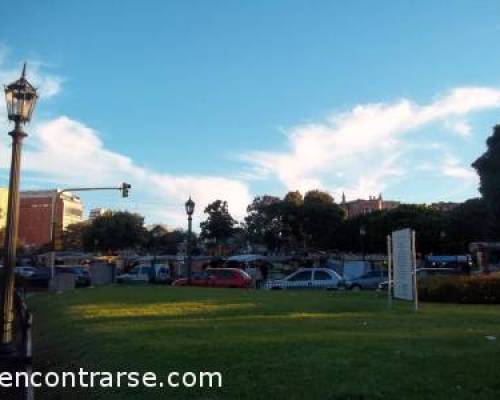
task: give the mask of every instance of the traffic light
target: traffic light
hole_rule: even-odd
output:
[[[122,197],[124,198],[128,197],[129,191],[129,190],[131,187],[131,185],[127,183],[123,182],[125,183],[122,183],[121,192],[122,190]]]

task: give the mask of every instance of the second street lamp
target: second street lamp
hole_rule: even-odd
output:
[[[191,283],[192,256],[191,254],[192,252],[191,245],[192,247],[192,217],[195,208],[195,204],[193,200],[189,197],[188,201],[186,201],[185,205],[186,213],[188,216],[188,230],[187,247],[186,252],[187,250],[187,275],[188,285],[192,284]]]
[[[38,96],[36,90],[26,79],[26,63],[19,79],[5,87],[5,95],[9,120],[14,122],[14,130],[9,133],[12,138],[12,153],[9,185],[6,232],[4,248],[5,249],[4,272],[1,297],[2,311],[1,352],[10,353],[14,351],[13,330],[15,277],[14,270],[16,263],[16,251],[18,231],[19,209],[19,196],[22,140],[28,135],[23,131],[22,126],[30,121]]]

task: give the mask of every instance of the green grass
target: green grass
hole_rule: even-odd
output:
[[[398,302],[388,311],[385,296],[369,293],[284,291],[280,292],[152,287],[114,287],[110,288],[79,290],[60,295],[40,294],[29,299],[35,315],[35,370],[76,370],[80,367],[95,371],[152,371],[161,376],[171,371],[222,371],[223,389],[164,389],[80,390],[72,393],[71,399],[121,399],[191,398],[210,399],[292,399],[500,399],[500,306],[422,304],[419,314],[413,313],[411,304]],[[45,400],[63,398],[56,389],[44,389],[38,396]],[[498,336],[498,341],[486,340],[487,335]]]

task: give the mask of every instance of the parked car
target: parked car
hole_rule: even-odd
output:
[[[59,266],[55,268],[55,274],[75,274],[76,278],[75,285],[78,287],[85,287],[91,285],[91,277],[89,271],[85,267],[79,266]]]
[[[282,279],[267,281],[264,286],[265,288],[274,290],[283,289],[337,289],[344,288],[344,282],[340,275],[333,270],[328,268],[302,268]]]
[[[19,266],[14,269],[16,275],[21,277],[24,278],[28,278],[32,276],[36,273],[36,268],[27,266]]]
[[[138,265],[133,268],[127,273],[117,276],[116,280],[119,283],[148,283],[152,281],[153,277],[153,268],[150,266],[146,266]]]
[[[417,279],[424,279],[431,276],[439,276],[460,275],[461,271],[454,268],[421,268],[417,270]],[[382,282],[378,286],[378,290],[384,290],[384,291],[388,289],[388,279]],[[391,286],[393,286],[393,282]]]
[[[350,279],[345,279],[345,285],[346,289],[355,290],[373,289],[377,289],[382,282],[387,281],[387,271],[373,270],[366,273],[356,278]]]
[[[171,274],[169,266],[165,264],[158,264],[153,266],[147,265],[137,265],[134,267],[127,273],[119,275],[116,279],[118,283],[171,283]]]
[[[225,288],[251,288],[253,283],[252,279],[245,271],[235,268],[207,268],[203,273],[192,275],[190,286]],[[173,282],[172,286],[188,286],[188,278],[181,278]]]

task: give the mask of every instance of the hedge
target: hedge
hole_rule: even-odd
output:
[[[500,273],[494,273],[486,275],[484,274],[479,275],[463,276],[438,276],[426,278],[419,281],[418,293],[419,299],[423,301],[474,304],[500,304]]]

